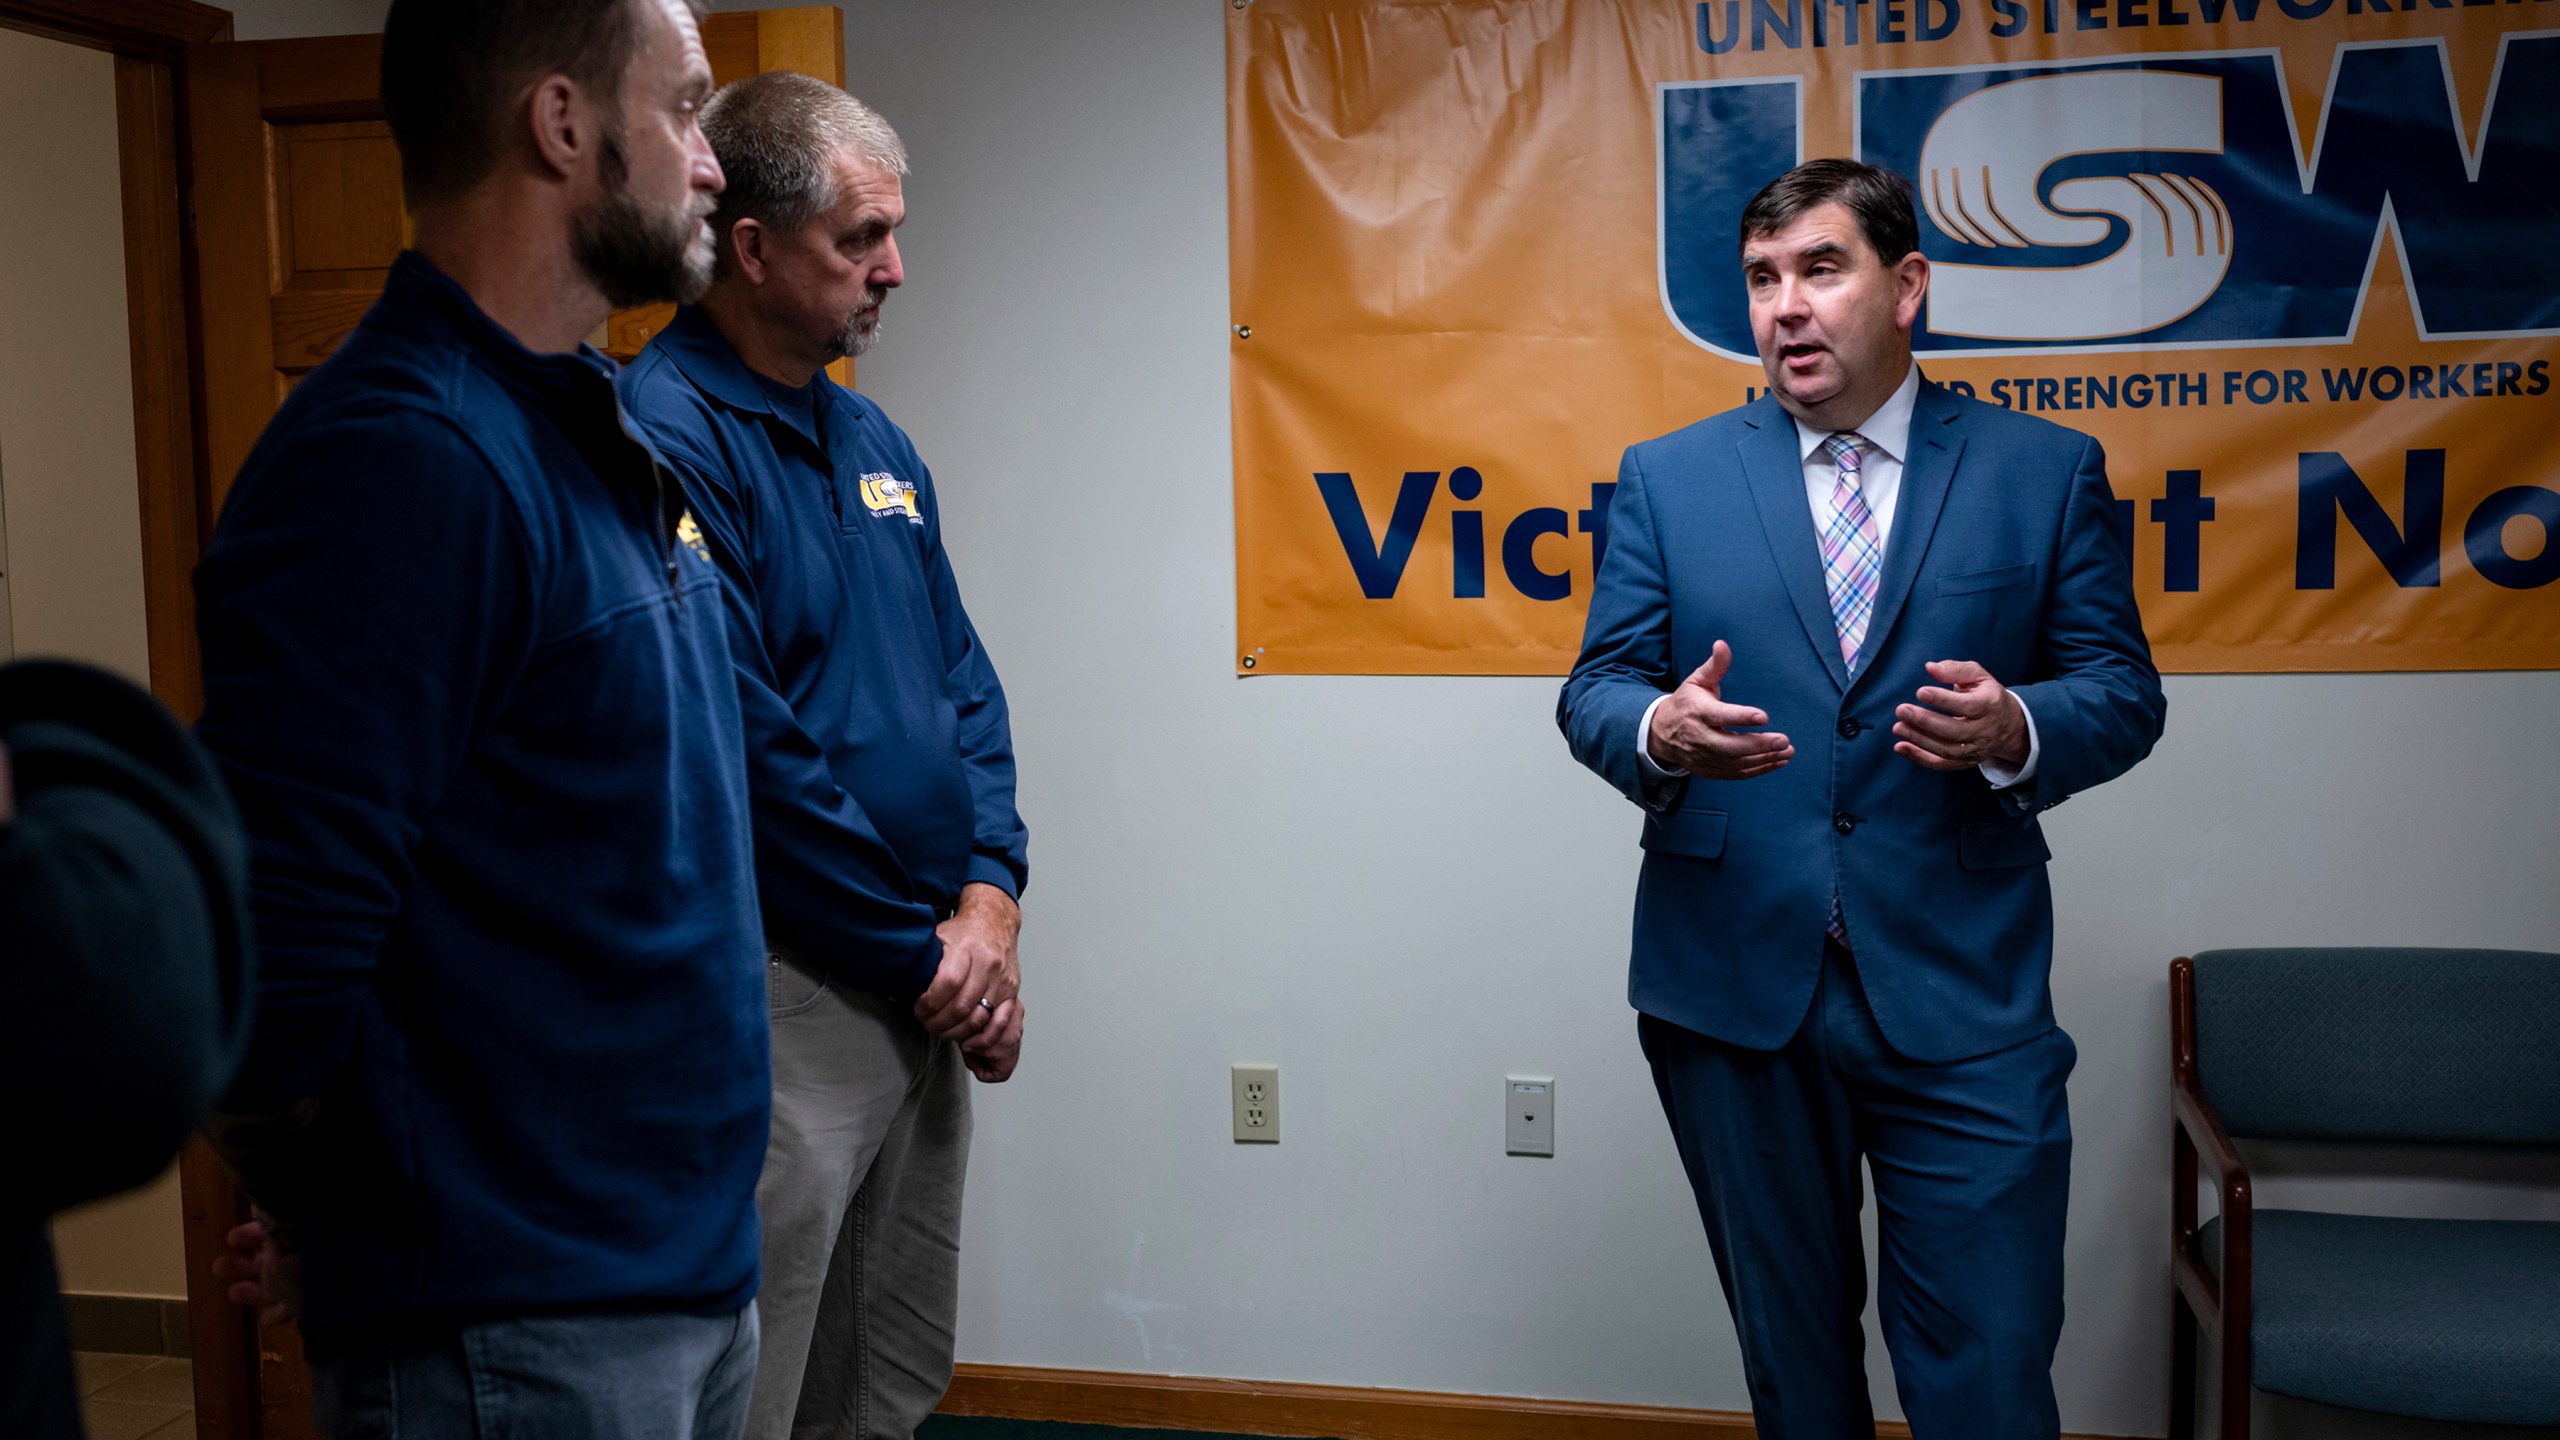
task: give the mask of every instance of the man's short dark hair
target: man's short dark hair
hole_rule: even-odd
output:
[[[1888,268],[1920,247],[1910,188],[1904,178],[1893,171],[1845,159],[1827,158],[1804,162],[1768,184],[1747,204],[1741,216],[1739,246],[1746,249],[1753,239],[1782,231],[1812,209],[1839,202],[1855,216],[1862,235]]]
[[[385,23],[380,91],[385,114],[401,154],[404,188],[410,205],[456,196],[487,176],[496,164],[506,130],[527,88],[547,75],[562,74],[615,105],[643,32],[642,0],[395,0]],[[700,0],[687,0],[699,15]]]

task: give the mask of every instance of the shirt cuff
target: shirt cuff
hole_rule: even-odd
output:
[[[1003,891],[1018,902],[1022,885],[1013,868],[1003,860],[981,853],[973,853],[966,869],[964,883],[987,883]]]
[[[1655,710],[1671,696],[1666,693],[1647,706],[1639,719],[1636,750],[1642,770],[1648,776],[1655,779],[1676,779],[1682,772],[1668,768],[1658,763],[1649,753],[1650,719]]]
[[[2020,767],[2014,772],[1991,761],[1980,762],[1978,769],[1995,790],[2007,790],[2023,785],[2032,780],[2037,772],[2040,758],[2040,742],[2030,706],[2012,690],[2009,695],[2017,703],[2025,721],[2029,742],[2028,753]]]

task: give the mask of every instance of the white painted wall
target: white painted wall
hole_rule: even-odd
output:
[[[5,512],[1,657],[67,656],[98,664],[145,684],[148,674],[112,58],[105,53],[0,30],[0,131],[13,139],[0,149],[0,192],[17,200],[0,208],[0,512]],[[178,1296],[184,1289],[182,1229],[173,1172],[137,1191],[63,1216],[55,1228],[63,1285],[77,1291]]]
[[[1234,678],[1221,0],[1118,0],[1105,4],[847,0],[850,83],[900,127],[914,155],[905,287],[862,377],[936,465],[964,590],[1012,695],[1034,869],[1025,942],[1031,1035],[1018,1080],[983,1090],[968,1226],[961,1352],[967,1360],[1742,1408],[1748,1403],[1707,1249],[1639,1056],[1622,985],[1639,816],[1569,758],[1552,725],[1553,683],[1502,679]],[[2184,677],[2172,681],[2170,736],[2145,768],[2054,813],[2058,1007],[2081,1046],[2068,1328],[2057,1369],[2067,1429],[2124,1435],[2166,1430],[2166,961],[2215,944],[2412,942],[2560,948],[2560,769],[2532,762],[2560,698],[2560,675]],[[1504,1158],[1498,1096],[1506,1070],[1558,1076],[1558,1158]],[[1238,1060],[1281,1064],[1284,1143],[1256,1149],[1227,1140],[1226,1066]],[[2560,1193],[2415,1185],[2388,1200],[2560,1218]],[[2275,1405],[2267,1435],[2345,1434],[2335,1413]],[[1898,1414],[1877,1348],[1878,1407]]]
[[[0,155],[0,189],[38,202],[0,206],[0,502],[6,505],[12,636],[18,656],[68,655],[147,681],[147,652],[112,58],[101,51],[0,31],[0,122],[17,140]]]
[[[937,467],[964,589],[1011,692],[1035,864],[1025,941],[1031,1036],[1018,1080],[984,1090],[967,1224],[964,1360],[1739,1408],[1748,1401],[1704,1244],[1621,998],[1638,816],[1565,755],[1545,680],[1234,678],[1221,0],[847,0],[848,77],[901,128],[914,154],[906,287],[861,375]],[[2166,1429],[2166,960],[2185,949],[2264,943],[2448,943],[2560,949],[2560,770],[2530,760],[2560,704],[2560,675],[2177,677],[2168,739],[2144,769],[2051,815],[2060,928],[2056,1000],[2081,1049],[2068,1326],[2057,1370],[2066,1429],[2156,1436]],[[2380,1177],[2352,1186],[2275,1182],[2270,1199],[2560,1219],[2556,1188]],[[1499,1079],[1508,1070],[1559,1076],[1557,1159],[1502,1156]],[[1241,1059],[1282,1065],[1284,1143],[1240,1148],[1227,1141],[1226,1066]],[[236,7],[242,38],[367,28],[379,0],[264,0]],[[2460,1433],[2269,1402],[2261,1436],[2406,1440]],[[1879,1349],[1878,1407],[1896,1414]]]

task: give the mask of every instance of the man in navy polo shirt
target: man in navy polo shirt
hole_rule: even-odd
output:
[[[255,1037],[214,1134],[274,1224],[242,1227],[222,1268],[238,1299],[302,1319],[321,1430],[334,1436],[503,1434],[698,1440],[737,1434],[755,1367],[758,1228],[752,1199],[765,1145],[770,1076],[743,742],[716,574],[685,519],[682,489],[623,421],[608,360],[580,344],[614,306],[698,292],[710,269],[709,209],[722,178],[696,118],[712,87],[694,17],[680,0],[397,0],[383,36],[383,94],[415,229],[378,302],[335,355],[294,390],[245,463],[196,577],[207,702],[199,734],[221,763],[251,837],[254,919],[263,959]]]
[[[951,1375],[960,1203],[970,1133],[966,1071],[996,1083],[1013,1071],[1023,1026],[1015,948],[1026,863],[1004,696],[958,596],[928,470],[875,404],[832,383],[821,367],[870,343],[886,293],[904,278],[893,232],[903,218],[903,147],[879,117],[831,85],[773,72],[722,90],[702,121],[729,179],[713,222],[719,245],[717,276],[699,308],[684,309],[624,375],[625,401],[685,480],[726,587],[749,755],[759,882],[772,952],[774,1126],[758,1200],[764,1219],[765,1337],[748,1434],[904,1437],[935,1407]]]

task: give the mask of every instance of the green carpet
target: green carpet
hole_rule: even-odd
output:
[[[1251,1437],[1158,1429],[1144,1429],[995,1418],[936,1415],[928,1418],[917,1430],[917,1440],[1255,1440]]]

